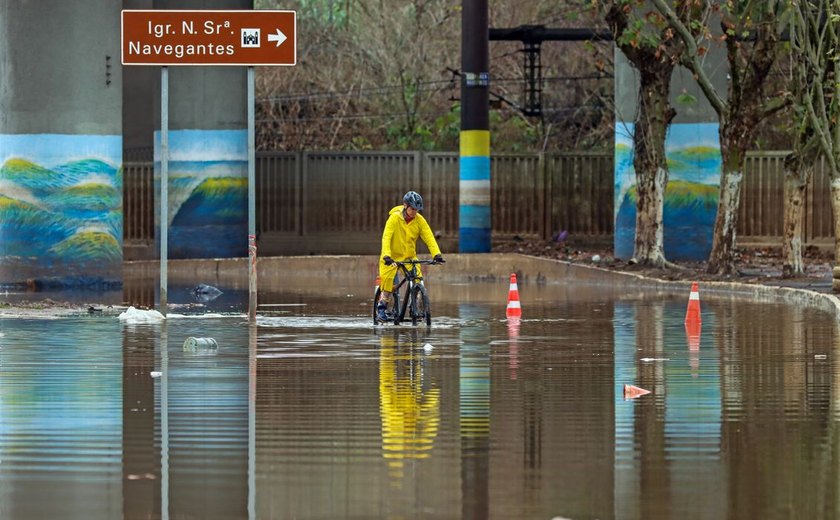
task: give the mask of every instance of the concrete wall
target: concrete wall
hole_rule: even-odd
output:
[[[168,92],[169,128],[169,258],[185,258],[242,257],[247,255],[247,68],[240,66],[169,67]],[[251,0],[155,0],[154,9],[251,9]],[[154,142],[156,173],[159,187],[160,158],[161,76],[158,72],[153,114],[157,131]],[[160,209],[155,212],[158,230]]]
[[[710,253],[720,173],[720,159],[718,129],[718,117],[688,70],[677,66],[670,80],[670,103],[677,111],[666,140],[666,151],[671,165],[670,178],[671,186],[690,193],[693,205],[685,205],[688,199],[666,189],[666,206],[663,218],[665,255],[670,260],[705,260]],[[614,53],[615,61],[614,89],[616,112],[615,185],[615,253],[618,258],[627,259],[633,257],[636,209],[632,189],[635,184],[635,173],[632,163],[632,145],[633,123],[637,114],[639,79],[638,73],[616,45]],[[706,70],[720,94],[726,96],[728,65],[724,48],[714,46],[705,57]]]
[[[122,120],[122,83],[119,47],[119,3],[106,0],[80,0],[72,2],[0,2],[0,203],[0,282],[25,278],[57,278],[70,284],[120,280],[122,256]]]
[[[139,160],[150,160],[154,142],[154,134],[159,122],[159,94],[156,90],[159,86],[160,68],[147,66],[125,66],[123,70],[123,136],[126,161]],[[153,9],[153,0],[123,0],[123,9],[144,10]]]

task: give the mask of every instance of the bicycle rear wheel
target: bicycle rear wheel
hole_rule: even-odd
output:
[[[419,320],[425,322],[427,326],[431,326],[431,314],[429,297],[424,286],[419,284],[414,287],[413,296],[412,294],[413,301],[412,324],[416,325]]]

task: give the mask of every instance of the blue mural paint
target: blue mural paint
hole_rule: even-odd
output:
[[[721,161],[717,123],[671,124],[666,141],[666,153],[669,169],[669,182],[666,188],[663,216],[665,257],[671,260],[706,260],[710,252],[718,199],[721,168]],[[618,123],[616,127],[615,160],[615,229],[614,244],[616,258],[630,259],[634,252],[635,226],[636,213],[635,172],[633,165],[633,123]]]
[[[169,237],[169,258],[222,258],[248,256],[247,225],[248,221],[247,196],[247,130],[177,130],[169,132],[169,145],[170,155],[168,165],[169,187],[168,197]],[[155,133],[155,194],[160,191],[160,132]],[[159,251],[160,223],[160,210],[158,205],[155,212],[156,234]],[[156,205],[160,201],[156,195]]]
[[[122,205],[122,136],[46,134],[2,134],[0,138],[0,261],[3,267],[0,282],[16,282],[26,279],[46,280],[57,285],[110,285],[121,282],[123,220]]]

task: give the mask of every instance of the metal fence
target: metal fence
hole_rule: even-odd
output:
[[[291,254],[378,253],[381,230],[389,209],[400,203],[403,192],[411,188],[423,194],[426,205],[424,214],[448,251],[457,244],[459,199],[458,153],[392,152],[259,152],[256,158],[256,210],[261,255]],[[575,152],[563,153],[500,155],[491,156],[491,224],[494,240],[515,238],[547,238],[561,229],[580,240],[610,242],[613,234],[613,154]],[[762,152],[748,155],[739,219],[738,240],[741,245],[778,244],[782,231],[783,186],[785,152]],[[124,230],[126,245],[152,244],[154,203],[152,162],[133,162],[124,163]],[[830,242],[833,238],[828,179],[820,162],[806,196],[805,244]]]
[[[787,151],[749,153],[742,189],[742,201],[739,209],[738,238],[739,243],[755,245],[768,245],[779,244],[783,231],[784,179],[784,162]],[[815,166],[813,176],[804,196],[804,215],[803,238],[806,245],[828,245],[833,243],[833,220],[829,188],[830,180],[824,160],[820,160]]]

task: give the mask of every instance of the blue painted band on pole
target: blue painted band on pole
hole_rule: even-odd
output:
[[[459,228],[459,250],[462,252],[477,253],[490,252],[491,236],[491,230],[488,228],[475,229],[477,228]]]
[[[491,228],[490,224],[491,214],[489,206],[469,205],[462,205],[460,208],[459,229],[487,229],[489,233]]]
[[[460,159],[460,180],[490,180],[490,160],[489,156],[462,156]]]

